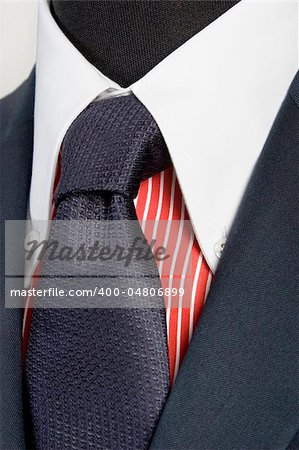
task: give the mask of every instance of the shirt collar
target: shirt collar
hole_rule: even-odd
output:
[[[215,271],[218,261],[214,248],[216,244],[229,230],[254,165],[260,153],[276,114],[291,81],[298,67],[298,50],[297,46],[298,28],[297,2],[256,2],[243,0],[175,51],[140,80],[129,88],[149,110],[157,122],[163,134],[173,161],[197,239],[210,268]],[[45,222],[49,217],[52,192],[57,158],[64,135],[72,122],[85,107],[97,96],[107,91],[122,90],[120,86],[106,77],[90,64],[70,42],[55,23],[46,0],[41,0],[39,5],[34,142],[33,168],[30,199],[30,215],[33,228],[44,238],[47,232]]]

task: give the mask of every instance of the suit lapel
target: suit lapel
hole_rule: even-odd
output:
[[[177,449],[228,450],[285,449],[294,437],[298,424],[297,382],[295,377],[298,345],[295,293],[296,262],[297,252],[295,244],[296,214],[297,171],[299,140],[299,99],[299,75],[297,75],[276,119],[249,183],[231,231],[202,317],[156,430],[151,449],[172,450]]]
[[[1,295],[0,319],[1,341],[0,387],[1,391],[0,420],[2,424],[0,438],[0,448],[7,449],[24,449],[24,437],[22,407],[21,333],[22,329],[22,311],[18,309],[11,309],[5,308],[5,261],[4,257],[5,239],[4,232],[5,220],[25,220],[31,175],[31,169],[33,142],[33,114],[34,92],[34,71],[27,81],[18,89],[0,102],[1,112],[1,163],[2,167],[1,186]],[[23,288],[23,280],[19,279],[15,284],[16,289]],[[20,267],[24,264],[24,260],[17,262]],[[20,273],[24,272],[20,268]]]

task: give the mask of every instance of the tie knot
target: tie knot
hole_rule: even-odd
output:
[[[90,104],[78,117],[72,124],[66,134],[62,148],[62,158],[61,162],[62,172],[61,179],[58,191],[58,196],[77,191],[108,191],[133,197],[137,195],[140,182],[167,168],[170,164],[170,157],[162,135],[155,121],[149,112],[133,94],[128,96],[114,97]]]

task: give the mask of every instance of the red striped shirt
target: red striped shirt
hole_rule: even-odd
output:
[[[180,297],[176,295],[165,296],[167,327],[169,351],[170,373],[171,382],[174,381],[183,358],[185,354],[200,316],[212,279],[212,274],[200,250],[191,226],[183,197],[173,168],[170,168],[141,183],[137,199],[135,203],[137,215],[146,237],[149,242],[158,237],[157,245],[163,244],[170,252],[171,258],[165,262],[158,263],[162,287],[169,290],[183,288],[185,293]]]

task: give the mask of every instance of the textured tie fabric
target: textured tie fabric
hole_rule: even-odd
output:
[[[154,308],[35,309],[33,314],[26,360],[25,378],[32,426],[33,442],[36,449],[87,449],[136,450],[148,448],[154,430],[165,402],[169,386],[169,373],[164,303],[162,298],[158,298]],[[62,152],[62,172],[56,203],[56,220],[64,219],[117,220],[137,220],[133,199],[137,195],[140,182],[167,168],[171,164],[167,149],[156,123],[148,112],[133,95],[103,100],[92,104],[76,119],[65,136]],[[136,280],[128,278],[129,287],[150,283],[155,287],[159,286],[157,278],[146,279],[148,265],[141,267],[134,266],[134,272],[144,274]],[[51,286],[52,279],[40,278],[40,288]],[[63,238],[72,241],[76,236],[76,231]],[[44,269],[47,273],[50,262],[46,260]]]

